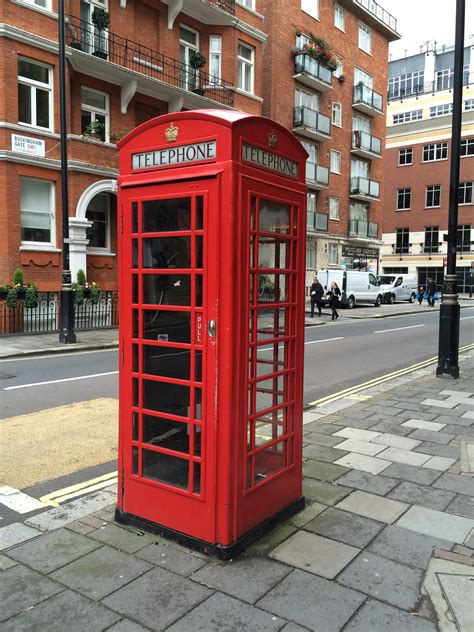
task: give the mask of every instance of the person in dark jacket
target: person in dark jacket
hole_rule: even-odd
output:
[[[340,300],[341,292],[338,287],[336,282],[332,282],[331,287],[328,293],[329,299],[329,305],[332,311],[332,320],[338,319],[337,306],[338,308]]]
[[[426,290],[428,294],[428,304],[433,307],[435,303],[434,296],[436,293],[436,285],[432,278],[428,276],[427,284],[427,288]]]
[[[310,292],[311,306],[311,318],[315,317],[314,316],[314,308],[316,304],[318,311],[318,315],[320,316],[322,315],[321,308],[321,300],[324,293],[323,287],[319,282],[316,276],[313,283],[311,286]]]
[[[422,304],[424,295],[424,290],[423,286],[418,286],[417,298],[420,305]]]

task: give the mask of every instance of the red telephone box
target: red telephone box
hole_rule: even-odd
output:
[[[117,521],[147,528],[225,559],[236,555],[252,540],[304,506],[302,494],[302,422],[306,200],[305,171],[306,151],[288,130],[268,119],[232,111],[200,110],[165,115],[142,124],[120,142],[119,212],[120,236],[120,388],[119,475]]]

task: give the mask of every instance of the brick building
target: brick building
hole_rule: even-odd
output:
[[[425,287],[428,275],[433,278],[438,286],[442,285],[447,247],[444,237],[447,233],[449,204],[454,47],[425,43],[416,53],[389,62],[389,84],[387,116],[386,184],[383,229],[384,244],[382,265],[384,273],[409,273],[417,275],[419,283]],[[463,90],[457,255],[458,290],[467,293],[474,282],[471,265],[474,256],[474,38],[464,44]]]
[[[105,291],[117,289],[116,179],[118,172],[116,141],[137,125],[160,114],[195,108],[235,108],[251,113],[269,115],[295,132],[308,150],[308,285],[318,266],[379,267],[385,105],[388,42],[398,37],[395,19],[374,2],[365,0],[186,0],[65,0],[66,28],[70,255],[73,279],[80,268]],[[4,230],[0,258],[0,284],[9,282],[16,267],[42,291],[56,292],[60,289],[62,263],[57,0],[5,0],[0,3],[0,65],[5,87],[0,102],[0,221]],[[323,36],[337,64],[336,71],[307,51]],[[207,62],[198,71],[191,66],[199,51]]]

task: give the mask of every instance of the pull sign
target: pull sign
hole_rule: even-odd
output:
[[[202,344],[203,340],[202,339],[202,325],[203,327],[202,318],[202,314],[197,313],[199,314],[196,314],[196,334],[195,336],[196,340],[196,344]]]

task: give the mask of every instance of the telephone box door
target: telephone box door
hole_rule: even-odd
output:
[[[192,525],[194,536],[213,542],[215,533],[214,497],[215,441],[214,428],[207,422],[214,414],[216,380],[215,375],[216,342],[213,325],[216,318],[216,250],[211,247],[216,241],[216,218],[210,221],[217,194],[216,180],[198,181],[123,189],[122,294],[124,303],[122,328],[123,352],[121,379],[121,435],[123,479],[121,506],[124,511],[181,532],[186,532],[186,525]]]

